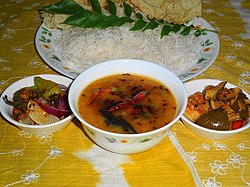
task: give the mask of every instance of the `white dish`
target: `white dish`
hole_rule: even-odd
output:
[[[248,122],[244,126],[240,128],[235,130],[225,131],[214,130],[203,127],[194,123],[189,120],[183,115],[181,118],[185,125],[189,130],[195,134],[204,138],[216,140],[220,140],[229,138],[249,128],[250,126],[250,119],[248,119]],[[221,82],[222,82],[222,80],[212,79],[197,79],[199,80],[195,80],[187,82],[184,85],[186,89],[187,93],[188,96],[198,91],[200,91],[204,90],[205,86],[210,85],[216,85]],[[228,88],[232,88],[237,87],[237,86],[230,83],[227,83],[225,87]],[[245,91],[242,88],[244,95],[245,93],[248,98],[250,98],[249,94]]]
[[[73,114],[61,120],[54,123],[42,125],[31,125],[20,123],[13,119],[12,116],[13,107],[5,103],[3,98],[6,94],[12,101],[13,94],[18,90],[24,87],[29,86],[33,86],[34,84],[34,78],[35,76],[39,76],[45,79],[51,80],[58,83],[63,85],[68,86],[71,84],[72,80],[66,77],[60,75],[46,74],[42,74],[40,75],[36,75],[27,77],[20,80],[12,84],[6,89],[4,91],[1,95],[0,105],[0,109],[2,114],[5,119],[19,128],[27,132],[35,134],[47,134],[56,132],[62,129],[68,125],[73,118],[74,116]]]
[[[60,52],[55,41],[55,37],[60,37],[62,31],[58,30],[49,30],[43,23],[39,28],[36,34],[35,39],[35,45],[38,52],[41,57],[50,67],[64,75],[74,79],[79,75],[79,74],[68,67],[64,65],[63,60],[61,57]],[[204,71],[214,62],[218,55],[220,46],[219,41],[217,33],[204,31],[202,36],[202,41],[199,53],[199,59],[193,67],[177,74],[178,77],[183,81],[188,80],[198,75]],[[202,18],[199,18],[189,22],[196,26],[209,29],[214,30],[210,24]]]
[[[183,84],[181,80],[175,75],[167,69],[157,65],[153,63],[150,63],[145,61],[129,59],[118,59],[120,60],[105,61],[107,62],[100,63],[91,67],[79,75],[73,82],[70,88],[69,93],[69,104],[71,109],[73,113],[76,117],[82,124],[84,129],[91,139],[103,148],[108,150],[112,152],[123,154],[129,154],[141,152],[145,151],[152,148],[156,145],[168,135],[169,131],[174,124],[180,117],[184,112],[187,102],[187,97],[185,89]],[[176,117],[168,124],[158,129],[148,132],[136,134],[121,134],[109,132],[95,127],[85,121],[81,116],[78,109],[78,99],[83,89],[87,86],[92,82],[103,77],[115,74],[122,74],[124,73],[128,73],[151,77],[160,82],[165,86],[170,89],[175,96],[177,103],[178,107]],[[119,68],[122,66],[124,68]]]

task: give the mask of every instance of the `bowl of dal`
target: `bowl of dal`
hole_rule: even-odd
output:
[[[100,63],[89,68],[80,74],[73,82],[69,91],[69,102],[70,108],[74,115],[82,124],[83,128],[86,133],[96,144],[105,149],[112,152],[122,154],[130,154],[142,152],[152,148],[164,139],[168,135],[169,131],[174,124],[183,115],[187,102],[187,96],[185,88],[181,80],[173,73],[167,69],[154,63],[141,60],[129,59],[118,59]]]

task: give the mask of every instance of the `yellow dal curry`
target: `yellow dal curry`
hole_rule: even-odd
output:
[[[113,75],[96,80],[86,87],[82,92],[78,102],[79,111],[85,121],[94,126],[103,130],[118,133],[141,133],[151,131],[163,127],[173,120],[177,112],[177,103],[174,96],[170,90],[157,81],[145,76],[130,74],[121,74],[117,75]]]

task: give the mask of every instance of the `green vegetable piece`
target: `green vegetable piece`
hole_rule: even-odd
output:
[[[115,3],[110,0],[106,1],[108,2],[108,8],[111,15],[116,15],[117,10],[116,7]]]
[[[21,89],[17,91],[13,94],[13,105],[16,109],[17,108],[23,112],[26,112],[27,108],[27,102],[25,102],[23,98],[20,97],[20,93],[22,89]]]
[[[49,101],[50,100],[50,96],[54,94],[59,94],[63,92],[57,83],[53,82],[54,81],[44,79],[40,77],[35,77],[34,79],[34,83],[38,90],[43,93],[44,100],[45,99]]]
[[[74,1],[72,0],[62,0],[58,2],[57,3],[46,6],[45,6],[41,9],[44,10],[44,11],[53,13],[58,14],[74,14],[79,11],[83,10],[84,8]]]
[[[156,26],[157,28],[159,24],[155,21],[153,20],[148,23],[146,25],[143,29],[143,31],[147,30],[148,29],[152,29],[152,30],[156,28]]]
[[[41,77],[34,77],[34,83],[37,88],[42,92],[50,90],[51,88],[57,85],[57,83],[53,82],[54,81],[44,79]]]
[[[161,38],[169,34],[171,30],[171,27],[168,25],[164,25],[161,32]]]
[[[102,11],[100,4],[98,0],[90,0],[91,5],[93,10],[98,13],[101,13]]]
[[[132,14],[132,10],[131,6],[127,4],[124,2],[123,3],[125,14],[126,16],[130,17]]]
[[[63,92],[57,84],[56,85],[48,90],[49,91],[44,92],[43,97],[45,99],[49,101],[51,100],[50,97],[55,94],[59,94]]]
[[[136,21],[134,25],[130,30],[135,31],[143,29],[144,27],[147,23],[148,22],[143,21],[145,20],[140,19]]]
[[[201,115],[196,121],[195,123],[196,123],[201,126],[207,128],[215,130],[222,130],[220,131],[226,130],[230,130],[230,128],[231,124],[225,111],[221,108],[213,110],[211,110],[205,114]]]

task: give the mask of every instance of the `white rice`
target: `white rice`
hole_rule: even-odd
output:
[[[153,30],[139,31],[130,31],[130,26],[125,25],[118,28],[110,28],[101,30],[97,29],[81,29],[73,28],[62,31],[62,36],[59,40],[60,46],[59,51],[61,51],[61,55],[65,66],[79,73],[91,66],[100,62],[108,60],[123,58],[141,59],[159,64],[169,69],[177,75],[179,75],[194,66],[198,59],[198,53],[201,47],[201,37],[196,37],[191,33],[187,36],[172,33],[160,39],[160,35],[161,27]]]

